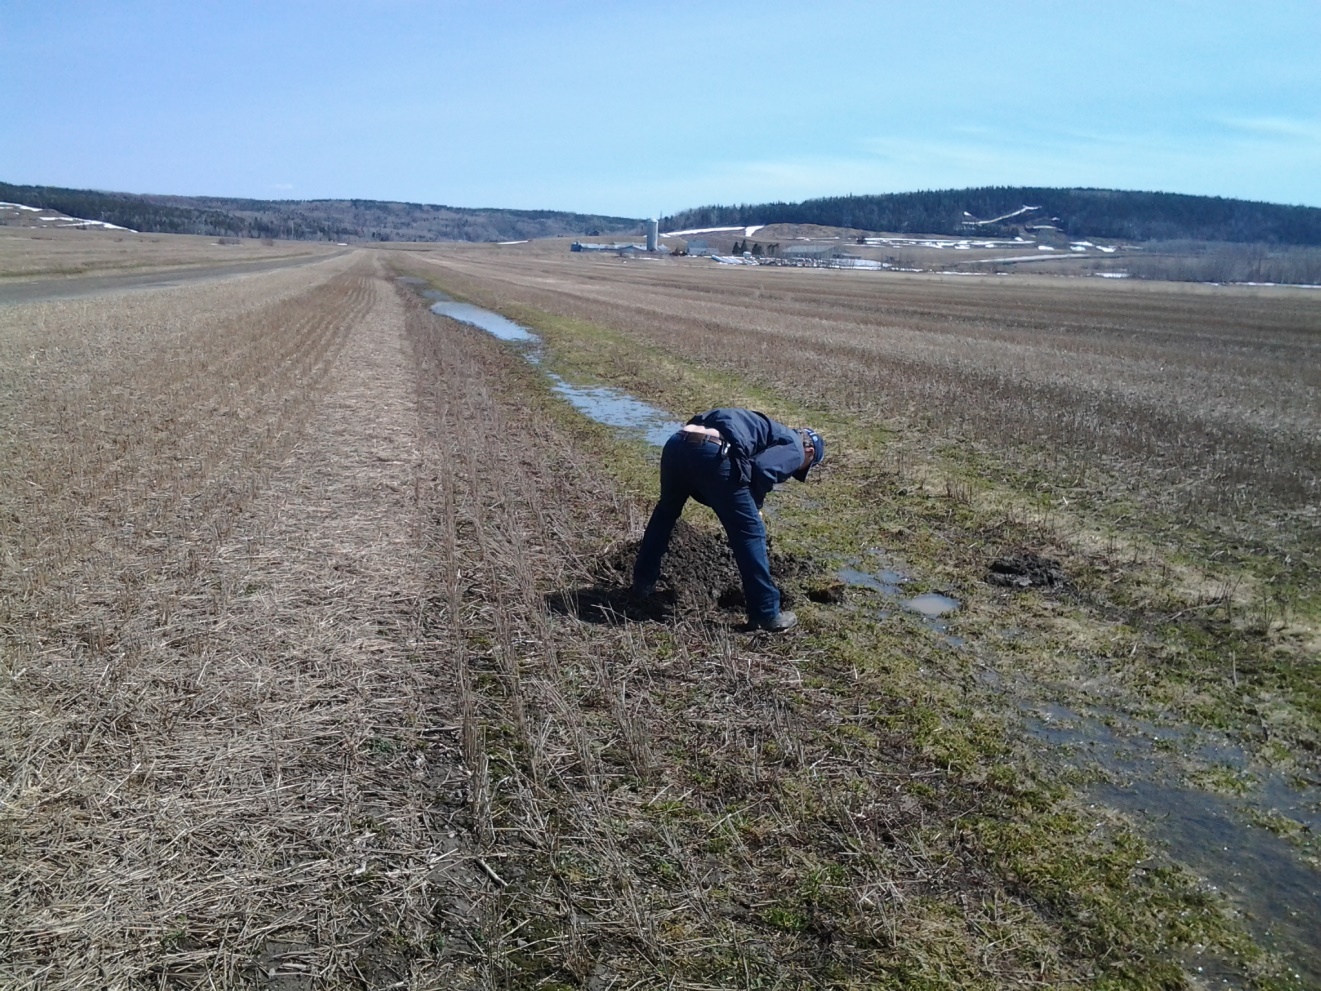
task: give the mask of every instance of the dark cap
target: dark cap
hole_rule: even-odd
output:
[[[825,452],[825,443],[823,438],[815,431],[809,428],[803,428],[799,432],[804,442],[804,448],[809,444],[813,447],[814,455],[811,464],[793,473],[793,477],[800,481],[805,481],[809,471],[823,460]]]

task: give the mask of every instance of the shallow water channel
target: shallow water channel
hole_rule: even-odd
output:
[[[978,647],[976,657],[980,683],[1010,695],[1021,710],[1026,734],[1049,749],[1045,758],[1101,781],[1083,790],[1083,798],[1125,813],[1172,857],[1202,877],[1210,890],[1226,894],[1259,941],[1283,955],[1302,988],[1321,988],[1321,875],[1304,864],[1291,842],[1261,823],[1283,819],[1306,831],[1321,830],[1321,787],[1296,787],[1277,773],[1253,767],[1246,753],[1225,739],[1207,739],[1189,730],[1158,726],[1100,706],[1076,712],[1059,705],[1028,701],[1036,692],[997,671],[993,654]],[[955,649],[967,648],[966,640],[950,631],[961,604],[955,597],[937,591],[908,596],[903,587],[912,580],[902,566],[886,560],[882,551],[873,551],[867,560],[858,560],[836,572],[846,585],[879,593],[879,616],[907,615]],[[555,391],[591,419],[659,447],[681,424],[672,415],[611,386],[578,386],[543,368]],[[540,337],[497,313],[453,299],[418,280],[404,278],[432,302],[431,311],[481,329],[520,348],[529,362],[541,367],[544,353]],[[1245,782],[1232,796],[1191,786],[1183,778],[1187,766],[1175,754]],[[1239,987],[1233,968],[1218,961],[1190,957],[1187,964],[1220,987]]]
[[[682,424],[670,414],[617,389],[604,386],[578,386],[543,368],[552,385],[553,390],[589,418],[615,429],[625,436],[643,439],[659,447]],[[502,340],[513,342],[522,346],[524,356],[532,363],[541,366],[543,356],[542,343],[539,336],[499,314],[468,303],[460,302],[433,288],[422,291],[423,297],[433,301],[430,308],[432,312],[479,328]]]

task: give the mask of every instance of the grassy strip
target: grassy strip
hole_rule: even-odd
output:
[[[913,445],[883,426],[859,421],[837,410],[806,406],[739,377],[732,369],[693,365],[663,349],[602,326],[525,307],[505,306],[506,315],[539,333],[550,347],[550,367],[570,380],[609,384],[682,414],[717,405],[747,405],[792,422],[811,422],[833,440],[830,475],[853,473],[853,485],[810,501],[806,511],[777,506],[785,525],[776,536],[798,552],[841,554],[899,539],[906,555],[937,583],[967,587],[988,553],[1020,546],[1048,546],[1074,576],[1080,616],[1060,619],[1047,653],[1076,646],[1079,624],[1098,630],[1111,644],[1105,659],[1119,665],[1148,715],[1174,711],[1188,725],[1227,730],[1257,744],[1263,760],[1286,772],[1315,778],[1321,745],[1321,651],[1317,650],[1321,595],[1308,562],[1285,561],[1218,533],[1204,533],[1118,503],[1070,505],[1057,480],[957,444],[915,454]],[[831,506],[828,520],[815,513],[817,503]]]
[[[1173,948],[1204,945],[1217,954],[1249,961],[1255,987],[1290,987],[1289,980],[1224,917],[1218,904],[1175,868],[1149,866],[1150,851],[1119,823],[1074,808],[1063,789],[1041,784],[1041,771],[1012,740],[1007,713],[973,687],[966,661],[909,624],[876,621],[872,610],[807,608],[811,660],[799,659],[805,681],[789,703],[835,714],[804,738],[763,740],[732,762],[694,744],[668,755],[669,793],[746,793],[747,768],[788,760],[793,771],[774,777],[773,817],[682,801],[648,802],[645,815],[620,817],[619,828],[653,830],[638,852],[653,859],[656,883],[691,891],[693,864],[656,856],[655,849],[705,850],[718,859],[762,849],[768,835],[791,836],[795,863],[781,866],[775,889],[755,893],[709,892],[728,911],[740,905],[761,924],[783,934],[849,934],[848,945],[884,950],[883,986],[988,987],[978,956],[1008,930],[1016,933],[1015,968],[1046,959],[1084,961],[1092,976],[1082,984],[1098,987],[1178,987],[1182,981]],[[776,538],[792,549],[841,560],[865,546],[896,547],[927,584],[967,595],[967,625],[982,633],[993,622],[1022,622],[1034,630],[1034,651],[1048,654],[1066,647],[1057,628],[1081,622],[1074,607],[1048,602],[993,601],[970,583],[970,564],[990,547],[1052,538],[1039,523],[999,513],[990,518],[947,476],[943,495],[921,467],[896,465],[887,470],[886,432],[827,411],[799,408],[721,370],[701,369],[590,323],[505,307],[503,312],[544,336],[554,370],[572,380],[608,382],[672,409],[695,409],[729,401],[758,406],[789,420],[811,419],[838,442],[830,468],[806,495],[777,497]],[[903,753],[901,783],[885,790],[913,813],[899,830],[882,825],[880,847],[860,833],[853,861],[812,845],[821,824],[867,815],[869,786],[847,773],[839,780],[801,771],[804,750],[836,756],[846,767],[876,767]],[[914,852],[959,863],[956,897],[947,892],[903,899],[904,937],[877,931],[875,918],[857,919],[857,897],[832,899],[831,893],[857,892],[861,879],[894,874],[894,860]],[[608,442],[606,466],[628,491],[647,495],[649,466],[635,447]],[[768,962],[727,948],[696,965],[703,977],[751,977]],[[588,888],[609,879],[578,863],[551,867]],[[582,418],[562,402],[545,408],[565,430],[582,430]],[[676,648],[663,636],[642,655],[660,663]],[[840,986],[861,973],[854,959],[829,978]],[[678,691],[668,701],[680,711],[699,700]],[[976,891],[977,868],[991,872],[988,890]]]

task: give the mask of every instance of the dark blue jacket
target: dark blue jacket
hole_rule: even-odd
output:
[[[740,408],[719,408],[693,416],[688,422],[718,430],[728,445],[731,463],[737,470],[740,481],[749,486],[758,508],[776,484],[787,481],[802,467],[805,455],[802,438],[798,432],[759,412]]]

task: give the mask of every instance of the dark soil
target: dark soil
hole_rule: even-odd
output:
[[[1068,578],[1058,561],[1041,557],[1034,552],[1026,551],[1018,554],[997,558],[991,563],[987,579],[989,583],[1015,589],[1025,589],[1033,587],[1057,588],[1068,586]]]
[[[631,595],[632,571],[640,541],[631,541],[613,546],[595,563],[593,585],[569,592],[555,593],[547,598],[549,607],[558,612],[568,612],[590,622],[663,621],[679,618],[718,620],[725,623],[743,616],[746,604],[736,563],[722,532],[702,530],[681,521],[677,524],[664,559],[656,592],[643,600]],[[781,592],[783,608],[792,608],[796,598],[809,592],[810,578],[820,571],[810,560],[776,551],[772,540],[768,541],[772,577]]]

